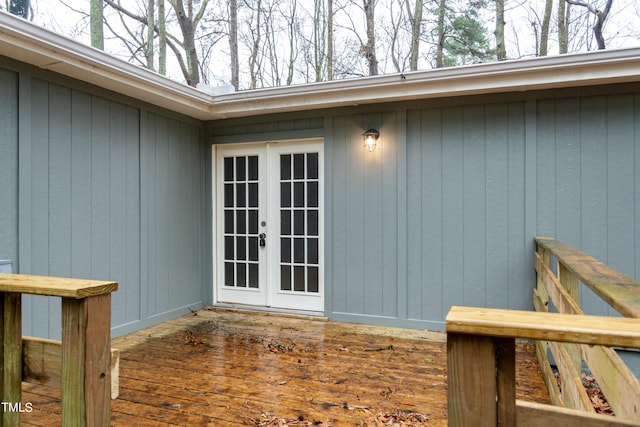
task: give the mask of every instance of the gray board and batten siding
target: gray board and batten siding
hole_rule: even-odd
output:
[[[205,142],[202,123],[66,78],[0,57],[0,175],[2,182],[0,193],[0,258],[11,259],[14,273],[116,280],[121,286],[112,296],[112,334],[118,335],[187,313],[187,307],[199,307],[207,297],[205,284],[210,282],[210,180],[209,147]],[[60,302],[48,297],[23,296],[23,330],[25,334],[53,338],[60,336]]]
[[[201,122],[87,84],[0,57],[0,259],[11,260],[14,272],[117,280],[121,286],[113,296],[113,330],[115,336],[188,312],[187,308],[214,303],[212,272],[212,228],[211,145],[324,137],[325,175],[325,315],[333,320],[440,329],[451,304],[530,310],[535,277],[533,267],[534,235],[550,235],[579,248],[631,276],[639,278],[640,234],[640,85],[624,84],[588,88],[437,99]],[[55,338],[59,333],[59,305],[44,298],[24,298],[24,333]],[[369,154],[362,145],[362,131],[371,127],[380,129],[379,149]],[[596,314],[609,311],[585,290],[582,299],[586,311]]]
[[[640,85],[632,84],[587,88],[459,98],[358,107],[210,122],[209,134],[213,144],[284,140],[324,135],[325,152],[325,201],[326,317],[336,320],[441,330],[451,304],[531,310],[535,274],[533,266],[534,235],[550,235],[583,250],[628,275],[640,278]],[[591,314],[614,314],[586,288],[582,291],[582,307]],[[381,130],[377,150],[370,154],[362,146],[362,132],[371,127]]]

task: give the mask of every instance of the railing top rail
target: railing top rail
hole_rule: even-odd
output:
[[[551,313],[533,312],[514,310],[452,306],[446,318],[446,333],[455,333],[510,338],[518,338],[611,346],[620,346],[630,348],[640,348],[640,320],[629,318]]]
[[[53,277],[16,274],[0,274],[0,292],[9,292],[73,298],[78,299],[110,293],[118,289],[118,282]]]
[[[612,268],[577,249],[563,243],[553,238],[536,236],[535,240],[538,246],[549,250],[565,267],[571,271],[587,286],[601,298],[625,317],[640,318],[640,282]]]

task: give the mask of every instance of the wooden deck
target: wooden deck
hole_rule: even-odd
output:
[[[431,332],[330,322],[319,318],[216,309],[200,311],[148,329],[113,340],[112,346],[121,350],[119,398],[111,401],[112,426],[279,426],[292,425],[347,426],[376,426],[395,417],[406,422],[403,426],[447,426],[446,377],[446,346],[444,334]],[[24,384],[23,401],[31,403],[33,411],[22,413],[23,426],[48,426],[60,425],[60,392],[47,387]],[[517,358],[517,398],[548,404],[550,402],[531,347],[519,344]]]

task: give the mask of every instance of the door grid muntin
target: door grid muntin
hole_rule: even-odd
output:
[[[318,294],[320,290],[319,267],[319,196],[319,152],[306,152],[304,153],[281,153],[279,157],[280,167],[279,185],[280,201],[280,260],[279,264],[280,272],[279,292],[302,294]]]
[[[224,157],[223,162],[223,228],[224,286],[230,288],[237,288],[256,289],[260,288],[259,271],[259,234],[258,230],[259,204],[259,167],[257,155],[240,155]]]

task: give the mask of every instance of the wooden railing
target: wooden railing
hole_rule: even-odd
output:
[[[20,426],[20,414],[24,409],[22,405],[22,380],[48,381],[52,384],[61,384],[62,427],[110,426],[110,413],[112,354],[110,347],[111,292],[118,290],[117,282],[109,282],[10,274],[0,274],[0,341],[3,345],[0,354],[0,398],[3,404],[0,416],[0,427]],[[31,294],[61,297],[62,333],[62,342],[48,341],[36,341],[22,338],[21,303],[21,294]]]
[[[537,274],[537,283],[533,295],[534,309],[540,312],[554,311],[574,315],[585,315],[580,306],[580,283],[587,287],[622,315],[628,318],[640,319],[640,283],[574,248],[548,237],[536,237],[537,249],[535,256],[535,267]],[[635,376],[613,348],[600,346],[551,343],[537,340],[536,347],[539,361],[554,405],[593,412],[593,406],[582,383],[583,363],[587,368],[599,386],[616,416],[640,419],[640,384]],[[549,352],[553,357],[560,380],[560,388],[550,365]],[[605,322],[611,322],[614,318],[606,318]]]
[[[26,336],[22,336],[22,382],[27,383],[44,385],[54,388],[61,388],[63,383],[62,380],[62,342],[59,340],[55,340]],[[111,348],[111,367],[110,371],[111,391],[111,399],[116,399],[119,395],[119,373],[120,351],[117,349]]]
[[[538,280],[532,297],[536,312],[463,307],[452,307],[446,319],[448,366],[448,405],[450,426],[537,426],[560,427],[640,426],[640,383],[613,348],[640,349],[640,282],[618,272],[591,257],[552,238],[536,237],[535,267]],[[515,341],[518,337],[535,341],[538,358],[553,405],[545,405],[515,400]],[[581,282],[625,317],[586,315],[579,306]],[[595,379],[616,416],[596,414],[582,382],[583,363]],[[560,388],[547,355],[552,354],[560,379]]]
[[[494,427],[498,426],[539,427],[567,427],[640,426],[639,415],[616,417],[563,407],[521,401],[515,399],[515,352],[516,338],[578,344],[640,348],[640,323],[639,319],[520,311],[464,307],[452,307],[446,318],[448,371],[448,422],[451,427]]]

